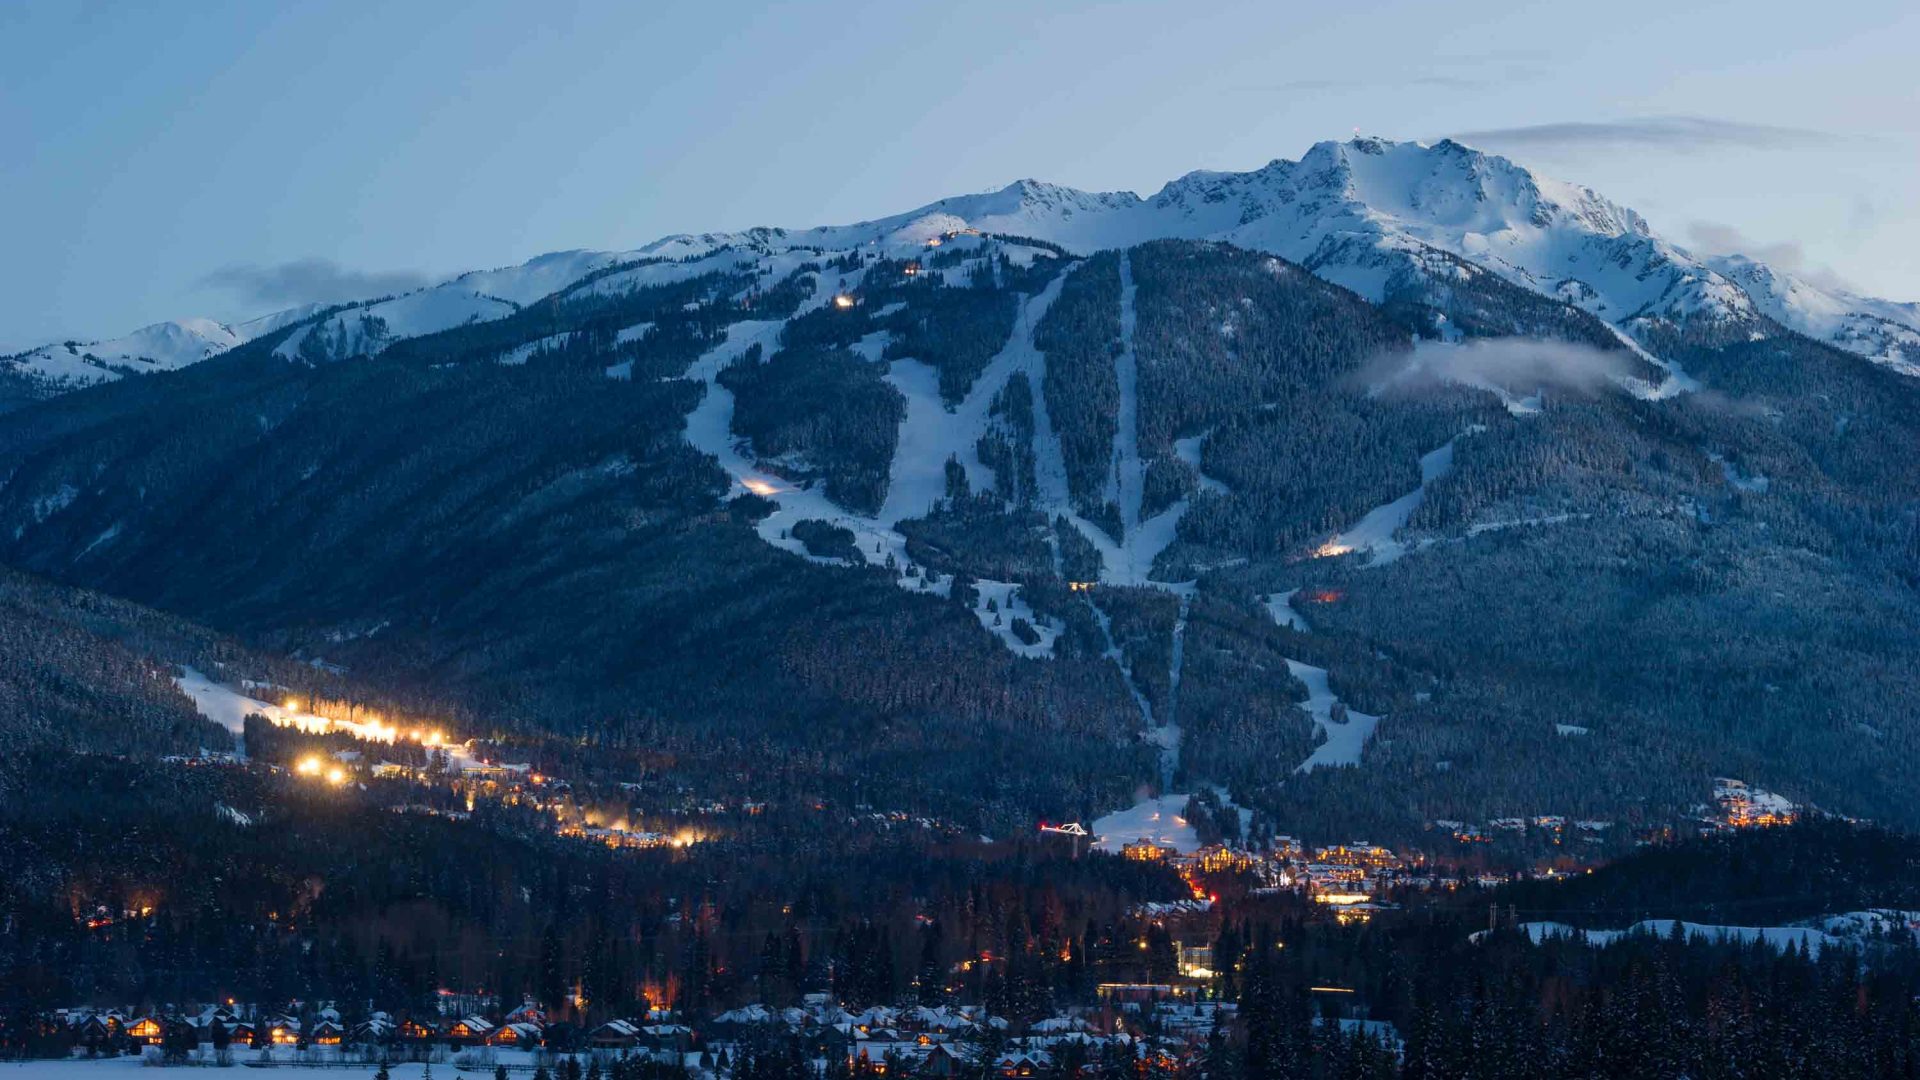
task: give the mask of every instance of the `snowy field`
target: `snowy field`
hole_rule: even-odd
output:
[[[1200,843],[1196,832],[1182,815],[1190,796],[1186,794],[1173,794],[1154,798],[1144,799],[1133,806],[1097,819],[1089,827],[1098,839],[1095,846],[1098,850],[1117,853],[1128,844],[1143,840],[1172,847],[1185,854],[1198,850]]]
[[[1687,938],[1750,943],[1760,942],[1781,950],[1804,947],[1815,957],[1828,945],[1855,944],[1898,927],[1913,929],[1920,923],[1920,913],[1907,911],[1869,910],[1822,917],[1787,926],[1748,927],[1678,922],[1681,931]],[[1670,919],[1641,920],[1622,930],[1584,930],[1586,941],[1595,946],[1606,946],[1634,933],[1665,937],[1673,933],[1676,922]],[[1545,921],[1520,924],[1522,928],[1536,944],[1549,938],[1577,936],[1583,932],[1567,924]]]
[[[1691,938],[1704,938],[1710,942],[1763,943],[1779,949],[1794,949],[1807,944],[1807,951],[1817,958],[1823,946],[1844,944],[1842,934],[1832,934],[1828,929],[1840,930],[1858,939],[1864,926],[1890,924],[1886,913],[1854,912],[1818,920],[1810,926],[1718,926],[1704,922],[1680,922],[1680,932]],[[1663,939],[1674,931],[1674,919],[1643,919],[1622,930],[1586,930],[1586,940],[1593,945],[1610,945],[1631,934],[1648,934]],[[1521,928],[1537,945],[1549,938],[1571,938],[1581,932],[1562,922],[1521,922]]]

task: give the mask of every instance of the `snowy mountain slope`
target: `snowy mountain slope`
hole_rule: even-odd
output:
[[[1708,260],[1717,271],[1740,286],[1767,316],[1808,336],[1860,354],[1908,375],[1920,376],[1920,303],[1899,303],[1856,295],[1843,289],[1823,287],[1806,279],[1740,255],[1727,255]]]
[[[173,370],[223,352],[245,340],[236,329],[209,319],[195,318],[153,324],[117,339],[88,343],[63,343],[44,346],[0,362],[18,372],[69,387],[78,387],[112,380],[129,370]]]
[[[192,318],[153,324],[116,339],[89,343],[70,342],[47,345],[12,357],[0,358],[0,371],[9,370],[65,390],[118,379],[122,374],[179,369],[315,315],[322,305],[308,304],[229,326],[207,318]]]
[[[517,266],[466,273],[441,284],[340,312],[320,322],[295,332],[275,351],[278,356],[319,361],[376,354],[397,341],[442,331],[465,324],[502,318],[595,272],[627,258],[619,253],[576,250],[544,254]]]

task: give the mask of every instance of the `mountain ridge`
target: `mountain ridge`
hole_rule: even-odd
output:
[[[1544,296],[1570,303],[1639,339],[1650,322],[1682,325],[1701,319],[1765,331],[1760,317],[1910,375],[1920,375],[1920,303],[1900,303],[1822,287],[1745,255],[1699,256],[1655,233],[1640,214],[1581,185],[1563,182],[1449,139],[1429,144],[1357,138],[1316,143],[1296,161],[1278,158],[1247,172],[1196,170],[1175,178],[1146,198],[1132,192],[1091,192],[1028,178],[993,191],[943,198],[906,212],[846,225],[669,234],[631,251],[568,250],[545,253],[518,265],[471,271],[408,294],[351,304],[316,335],[301,331],[281,354],[328,360],[380,350],[395,341],[505,315],[625,263],[699,266],[731,249],[775,250],[921,244],[943,232],[963,228],[1042,239],[1080,255],[1163,238],[1220,240],[1291,259],[1377,303],[1414,281],[1460,271],[1429,254],[1438,251]],[[305,305],[229,326],[206,318],[161,323],[90,345],[56,343],[0,360],[16,373],[64,389],[117,378],[124,372],[176,369],[313,316],[321,305]],[[626,287],[656,283],[663,274],[632,275]]]

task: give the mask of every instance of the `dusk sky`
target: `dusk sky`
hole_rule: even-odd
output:
[[[233,321],[306,300],[344,300],[567,247],[630,248],[671,232],[856,221],[1026,177],[1147,194],[1189,169],[1245,169],[1359,132],[1404,140],[1454,135],[1637,208],[1667,237],[1702,250],[1738,249],[1894,299],[1920,300],[1920,7],[1910,2],[1548,5],[1391,4],[807,4],[195,3],[12,3],[0,8],[0,193],[0,352],[58,339],[112,337],[153,321],[200,314]]]

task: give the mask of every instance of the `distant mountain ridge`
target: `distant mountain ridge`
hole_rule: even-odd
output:
[[[1476,268],[1587,311],[1632,336],[1656,321],[1682,326],[1703,319],[1738,327],[1762,317],[1911,375],[1920,375],[1920,303],[1896,303],[1827,288],[1745,256],[1700,257],[1654,233],[1640,215],[1584,187],[1547,178],[1505,159],[1446,139],[1434,144],[1358,138],[1317,144],[1297,161],[1278,159],[1247,173],[1192,171],[1145,199],[1129,192],[1089,192],[1028,179],[994,192],[946,198],[906,213],[843,226],[671,235],[629,252],[565,251],[542,255],[517,266],[472,272],[403,296],[355,305],[291,339],[282,355],[327,359],[377,352],[398,340],[494,319],[623,264],[699,261],[727,250],[844,249],[887,240],[917,240],[963,226],[1049,241],[1080,254],[1167,238],[1220,240],[1291,259],[1377,303],[1418,282]],[[63,389],[109,380],[123,373],[177,369],[314,315],[316,304],[230,326],[203,318],[161,323],[106,342],[49,345],[0,361],[15,372]],[[658,271],[611,282],[614,287],[658,283]]]

